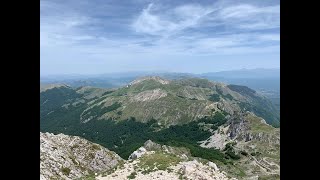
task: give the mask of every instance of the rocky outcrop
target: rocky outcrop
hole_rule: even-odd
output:
[[[201,180],[209,180],[213,179],[218,180],[223,180],[228,179],[225,174],[218,169],[215,163],[211,162],[210,162],[206,164],[199,162],[196,160],[192,160],[194,161],[189,161],[180,163],[180,169],[179,169],[182,175],[181,177],[184,179],[189,180],[196,180],[194,179]],[[231,178],[234,179],[236,178]]]
[[[264,142],[278,144],[280,143],[280,136],[276,135],[279,133],[271,133],[274,132],[278,132],[278,129],[274,128],[266,123],[265,120],[257,116],[251,112],[245,112],[238,116],[234,116],[237,118],[230,121],[231,122],[230,126],[228,130],[229,136],[231,139],[235,139],[239,141],[244,141],[246,142],[254,140],[261,142]]]
[[[220,149],[223,149],[225,144],[232,140],[248,142],[251,141],[256,141],[260,142],[276,144],[280,144],[279,129],[273,127],[267,124],[263,119],[256,116],[250,112],[242,112],[231,117],[228,121],[228,125],[224,127],[224,126],[219,127],[216,131],[213,132],[213,135],[206,140],[201,142],[201,146],[210,148],[213,147]]]
[[[73,179],[82,177],[93,173],[106,171],[118,165],[123,160],[115,153],[97,144],[88,141],[79,137],[75,136],[70,136],[62,134],[55,135],[50,133],[40,133],[40,180],[55,179]]]
[[[226,132],[229,130],[229,126],[223,127],[224,126],[220,126],[216,131],[214,131],[212,136],[211,136],[206,140],[199,142],[201,143],[200,146],[206,148],[213,148],[220,149],[220,150],[224,149],[225,145],[231,140],[228,133]]]
[[[150,140],[146,141],[144,144],[144,148],[149,151],[156,150],[160,150],[162,146],[159,144],[155,143]]]
[[[140,147],[139,149],[135,151],[130,155],[128,159],[131,160],[133,160],[139,158],[144,154],[147,152],[145,148],[144,147]]]
[[[249,122],[244,119],[243,116],[234,116],[234,117],[231,121],[231,123],[228,130],[229,136],[232,139],[234,139],[240,135],[242,135],[243,132],[247,132],[250,128],[250,126]],[[244,139],[246,138],[245,136]]]
[[[241,168],[245,169],[245,179],[256,179],[260,178],[271,179],[279,179],[280,173],[280,128],[275,128],[267,124],[263,119],[256,116],[250,112],[240,112],[231,117],[226,126],[221,126],[213,132],[213,135],[206,140],[200,142],[202,147],[207,148],[216,148],[224,151],[227,144],[229,148],[231,147],[236,154],[241,155],[241,160],[238,162]],[[232,173],[225,169],[227,173]]]
[[[155,143],[150,140],[145,142],[143,147],[141,147],[130,156],[135,158],[130,158],[123,166],[119,167],[113,172],[109,174],[100,175],[96,178],[99,180],[123,180],[127,179],[150,180],[174,180],[178,179],[195,180],[228,180],[226,173],[220,170],[215,163],[209,161],[209,162],[204,161],[198,158],[195,158],[190,155],[186,149],[182,148],[172,147]]]
[[[145,142],[143,147],[141,147],[135,151],[130,155],[128,159],[131,160],[137,159],[139,158],[148,152],[153,151],[162,151],[166,153],[177,154],[181,154],[179,155],[185,156],[190,155],[189,151],[183,148],[176,148],[169,146],[165,145],[161,145],[153,142],[150,140],[149,140]]]

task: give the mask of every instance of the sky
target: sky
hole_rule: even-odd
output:
[[[203,73],[246,68],[250,69],[257,68],[280,68],[280,9],[279,0],[203,0],[199,1],[191,0],[181,0],[177,1],[165,0],[40,0],[40,75],[63,74],[96,74],[117,72],[148,71]]]

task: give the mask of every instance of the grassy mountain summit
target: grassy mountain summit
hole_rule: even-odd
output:
[[[95,118],[100,119],[124,120],[133,117],[142,122],[146,122],[154,118],[161,126],[168,127],[171,125],[183,124],[194,121],[205,116],[209,116],[214,111],[225,111],[232,114],[234,110],[240,110],[247,109],[262,117],[270,124],[277,126],[279,125],[279,118],[272,105],[267,99],[255,93],[255,91],[246,89],[249,93],[238,89],[244,88],[243,87],[212,82],[205,79],[201,79],[195,78],[169,81],[158,77],[146,77],[135,80],[125,87],[114,90],[108,92],[104,90],[96,88],[82,87],[74,90],[69,87],[69,91],[74,91],[74,96],[78,96],[83,98],[74,99],[74,102],[65,104],[66,107],[73,104],[85,103],[87,108],[81,113],[80,118],[81,122],[85,123]],[[93,99],[84,98],[93,95]],[[51,91],[42,93],[45,94],[50,94]],[[88,100],[87,104],[83,99]]]

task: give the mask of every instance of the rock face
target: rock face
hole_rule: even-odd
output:
[[[235,139],[239,141],[244,141],[246,142],[254,140],[261,142],[265,142],[275,144],[280,144],[280,137],[278,131],[279,129],[273,127],[267,124],[266,124],[265,120],[261,118],[250,112],[244,112],[246,113],[242,113],[239,117],[233,117],[237,119],[236,120],[232,120],[230,121],[231,123],[227,133],[229,133],[229,137],[232,139]]]
[[[144,147],[140,147],[139,149],[135,151],[130,155],[128,159],[131,160],[132,159],[133,160],[139,158],[144,154],[146,153],[146,149]]]
[[[205,180],[203,179],[209,180],[213,179],[220,180],[229,179],[222,173],[221,172],[214,163],[210,162],[208,164],[204,164],[195,160],[191,161],[189,161],[178,164],[182,166],[181,167],[180,169],[182,174],[182,178],[185,179],[191,180],[195,179],[200,180]]]
[[[62,134],[55,135],[50,133],[40,133],[40,180],[55,179],[73,179],[78,178],[94,173],[99,172],[106,171],[116,166],[123,161],[117,154],[97,144],[92,143],[86,140],[76,136],[70,136]]]
[[[214,147],[223,151],[228,143],[232,147],[236,154],[243,154],[242,158],[238,162],[241,168],[243,168],[247,179],[256,179],[260,178],[265,179],[280,179],[280,128],[275,128],[265,123],[263,119],[256,116],[250,112],[243,112],[232,117],[226,125],[220,127],[212,133],[214,134],[206,140],[200,142],[202,147],[206,148],[210,148]]]
[[[241,138],[237,136],[242,136],[243,133],[248,131],[250,129],[250,125],[248,121],[243,118],[245,117],[241,116],[237,116],[239,117],[235,117],[234,120],[232,120],[228,130],[229,136],[231,139],[235,139],[236,138],[240,139]],[[245,138],[246,140],[246,135]]]
[[[185,149],[181,148],[167,146],[158,144],[149,140],[145,142],[143,147],[141,147],[130,156],[135,157],[126,162],[123,166],[117,168],[114,172],[96,177],[99,180],[123,180],[127,179],[150,180],[156,179],[159,180],[174,180],[178,179],[197,180],[225,180],[229,179],[222,170],[221,172],[216,164],[212,162],[205,162],[198,158],[192,157]]]

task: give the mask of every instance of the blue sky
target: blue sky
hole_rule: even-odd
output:
[[[161,71],[198,73],[247,68],[280,68],[280,8],[279,1],[269,0],[205,0],[199,1],[143,0],[40,0],[40,75],[57,74],[93,74],[132,71]]]

